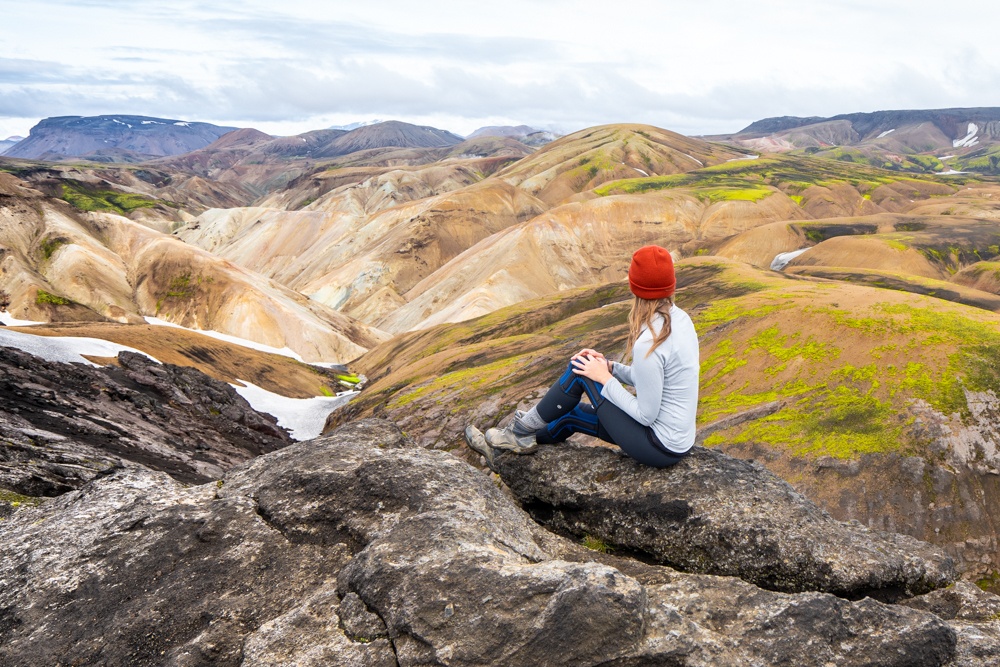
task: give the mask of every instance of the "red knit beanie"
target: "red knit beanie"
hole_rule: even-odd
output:
[[[672,257],[666,249],[655,245],[643,246],[633,254],[628,274],[630,288],[633,294],[641,298],[654,300],[669,297],[675,293],[676,281]]]

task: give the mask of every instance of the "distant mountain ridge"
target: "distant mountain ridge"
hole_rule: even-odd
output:
[[[991,123],[1000,123],[1000,107],[983,107],[979,108],[956,108],[925,110],[891,110],[842,114],[830,117],[799,117],[789,116],[766,118],[755,122],[736,133],[736,136],[764,135],[821,123],[842,120],[850,122],[855,131],[862,137],[875,133],[894,129],[899,126],[927,122],[931,122],[943,132],[957,140],[968,132],[967,123],[981,124],[988,127]]]
[[[45,118],[31,129],[28,137],[8,149],[3,155],[10,157],[59,160],[67,157],[106,156],[117,161],[136,161],[143,158],[177,155],[205,147],[224,135],[239,128],[213,125],[209,123],[128,115],[107,115],[90,117],[71,116]]]
[[[544,130],[540,130],[527,125],[519,125],[515,126],[488,126],[482,127],[469,134],[467,138],[472,139],[482,137],[506,137],[515,139],[529,146],[540,146],[556,140],[560,135]]]
[[[5,151],[9,149],[24,139],[24,137],[18,136],[11,136],[6,139],[0,141],[0,155],[3,155]]]

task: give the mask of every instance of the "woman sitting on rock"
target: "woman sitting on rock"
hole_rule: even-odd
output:
[[[538,445],[561,442],[577,431],[614,444],[635,460],[657,468],[677,464],[690,450],[694,442],[699,376],[699,343],[691,318],[673,303],[676,281],[672,258],[665,248],[647,245],[634,253],[628,275],[630,288],[635,297],[629,316],[629,336],[625,354],[632,353],[632,366],[610,361],[593,349],[584,349],[572,357],[567,369],[536,406],[526,412],[517,411],[511,424],[505,429],[491,428],[484,434],[470,424],[464,434],[471,449],[484,456],[492,470],[497,450],[523,454],[532,453]],[[634,386],[635,397],[621,383]],[[585,393],[590,404],[579,402]]]

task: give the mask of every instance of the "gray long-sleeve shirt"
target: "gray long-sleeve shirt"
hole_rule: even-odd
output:
[[[632,366],[613,363],[613,377],[603,386],[602,395],[643,425],[650,426],[661,442],[670,450],[677,453],[687,452],[694,443],[700,367],[698,337],[690,317],[676,305],[670,309],[671,335],[647,357],[654,334],[645,326],[634,346]],[[653,320],[654,330],[659,331],[664,319],[658,315]],[[635,397],[622,386],[623,382],[633,386],[636,391]]]

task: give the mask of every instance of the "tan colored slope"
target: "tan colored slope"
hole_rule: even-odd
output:
[[[35,335],[48,336],[90,337],[106,340],[140,350],[164,363],[193,367],[216,379],[229,383],[245,380],[269,391],[293,398],[306,398],[343,390],[331,377],[322,370],[287,357],[251,349],[178,328],[148,325],[129,325],[106,323],[71,323],[14,328],[14,330]]]
[[[606,182],[624,178],[681,173],[720,163],[744,155],[734,149],[687,137],[648,125],[621,124],[594,127],[560,138],[497,174],[507,182],[517,186],[551,205],[559,204],[579,193],[592,189]]]
[[[775,193],[776,208],[765,199],[758,202],[736,201],[705,203],[688,194],[677,192],[669,194],[613,196],[566,204],[478,243],[417,285],[406,296],[409,303],[375,322],[383,330],[399,332],[468,319],[518,302],[568,288],[622,279],[626,275],[631,252],[645,244],[658,244],[676,251],[683,247],[692,247],[756,224],[765,224],[789,212],[779,202],[785,196]]]
[[[338,210],[346,189],[352,190],[350,197],[366,202],[362,208],[370,212],[412,200],[448,192],[476,183],[495,171],[500,166],[505,165],[521,156],[508,156],[498,158],[467,156],[461,159],[455,158],[429,164],[376,166],[337,166],[316,170],[306,176],[292,180],[285,187],[279,188],[255,202],[256,206],[289,210]]]
[[[121,322],[141,322],[141,316],[154,315],[191,328],[211,329],[279,348],[288,346],[309,360],[348,361],[383,339],[384,335],[246,269],[120,216],[103,213],[78,214],[62,201],[51,200],[16,183],[7,183],[8,196],[0,197],[0,271],[5,289],[12,296],[11,313],[18,319],[59,321],[109,318]]]
[[[975,263],[956,273],[951,279],[956,284],[995,294],[1000,294],[1000,262],[994,261],[985,261]]]
[[[420,281],[429,276],[450,260],[480,241],[524,220],[533,218],[544,210],[542,203],[520,190],[500,181],[491,180],[457,192],[421,200],[384,211],[367,219],[339,244],[325,243],[305,254],[291,270],[303,269],[291,284],[298,290],[317,300],[356,315],[370,317],[368,299],[381,291],[389,290],[387,304],[404,297]]]
[[[856,267],[907,275],[912,275],[940,279],[945,277],[942,270],[931,263],[928,259],[915,249],[900,247],[879,236],[871,235],[837,237],[822,242],[791,261],[787,268],[819,266],[828,267]]]

